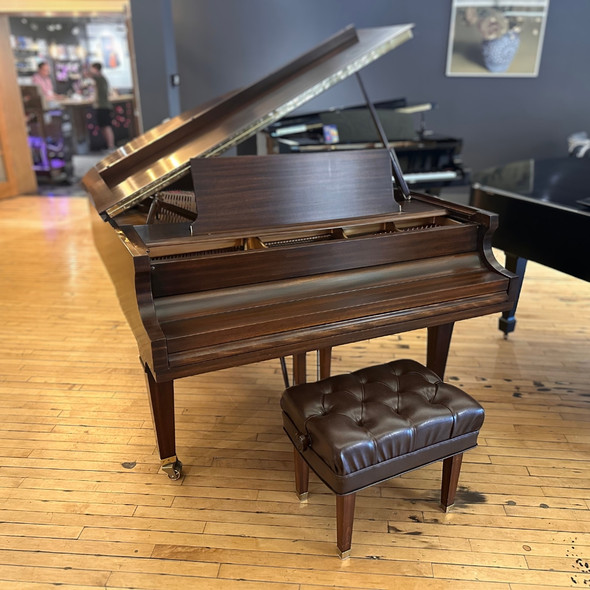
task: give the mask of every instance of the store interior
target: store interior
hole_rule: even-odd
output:
[[[98,62],[109,85],[109,96],[113,106],[112,123],[116,146],[124,144],[138,134],[134,102],[133,81],[126,22],[121,15],[43,17],[19,16],[9,17],[10,42],[23,102],[29,146],[40,192],[76,185],[83,173],[96,161],[104,157],[107,146],[96,119],[94,107],[95,85],[90,73],[91,64]],[[54,96],[47,98],[36,85],[34,77],[41,63],[48,64]]]

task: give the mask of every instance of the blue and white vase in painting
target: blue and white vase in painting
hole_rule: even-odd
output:
[[[515,56],[518,50],[520,42],[520,37],[518,32],[510,31],[496,39],[484,40],[482,43],[482,53],[484,65],[488,71],[495,73],[501,73],[507,71]]]

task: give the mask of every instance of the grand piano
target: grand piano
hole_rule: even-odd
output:
[[[148,389],[162,469],[173,479],[180,477],[182,466],[175,451],[174,380],[195,374],[293,355],[293,381],[304,382],[306,352],[320,351],[320,376],[330,374],[330,347],[419,328],[428,328],[427,365],[443,375],[454,321],[502,311],[512,306],[514,276],[495,261],[490,247],[496,216],[408,190],[393,150],[381,150],[252,156],[217,156],[411,37],[412,25],[357,30],[351,26],[259,82],[163,123],[102,160],[82,179],[96,211],[93,223],[94,240],[116,289],[119,302],[136,339]]]
[[[516,312],[520,290],[525,274],[527,260],[532,260],[586,281],[590,281],[590,264],[588,264],[590,215],[590,160],[586,158],[564,157],[545,159],[528,159],[482,170],[475,175],[470,195],[470,204],[499,214],[500,224],[493,238],[493,246],[505,250],[507,267],[519,276],[513,307],[504,312],[499,320],[499,328],[506,337],[516,328]]]
[[[434,108],[434,103],[409,104],[405,98],[373,103],[389,145],[394,148],[406,182],[414,189],[427,191],[431,194],[438,194],[443,187],[467,184],[469,175],[461,162],[462,139],[438,134],[426,129],[425,114]],[[324,151],[345,151],[384,148],[379,131],[372,122],[372,114],[367,105],[356,105],[349,107],[334,108],[285,117],[271,124],[260,133],[241,143],[238,147],[238,154],[291,153],[310,153]],[[415,116],[420,116],[420,124],[416,125]]]

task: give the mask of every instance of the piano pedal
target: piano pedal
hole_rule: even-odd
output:
[[[182,475],[182,463],[178,460],[176,456],[172,456],[161,461],[161,467],[164,472],[168,475],[169,479],[174,480],[178,480]]]

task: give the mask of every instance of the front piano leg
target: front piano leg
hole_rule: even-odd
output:
[[[428,328],[427,355],[427,367],[436,373],[443,380],[445,371],[454,324],[454,322]]]
[[[175,443],[174,393],[173,380],[160,383],[156,382],[149,368],[145,364],[145,372],[150,404],[162,469],[172,481],[179,479],[182,474],[182,464],[176,456]]]

